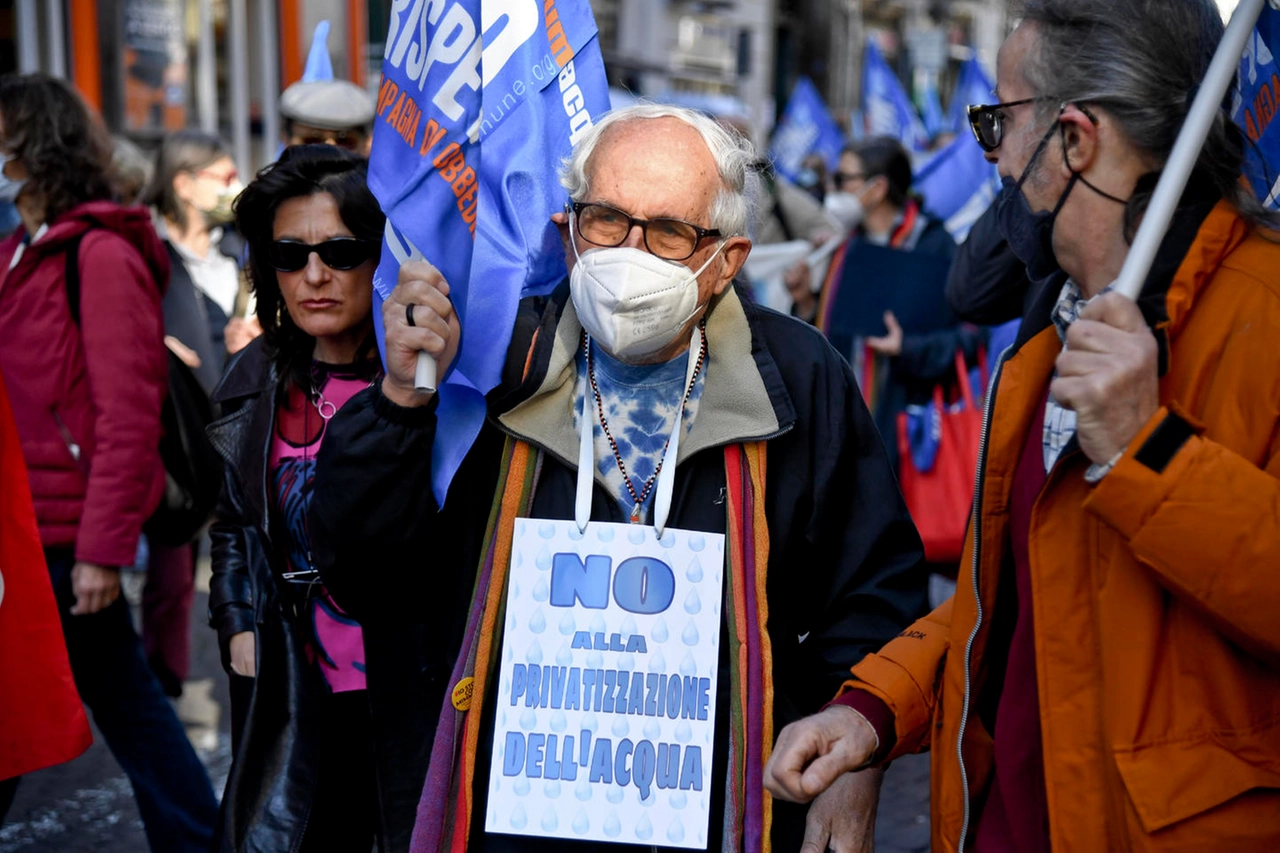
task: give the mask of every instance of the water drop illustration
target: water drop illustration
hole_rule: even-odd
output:
[[[661,726],[655,719],[650,718],[644,727],[643,732],[645,739],[655,742],[659,740],[661,736]]]
[[[651,654],[648,671],[652,673],[661,673],[665,672],[666,666],[665,658],[660,649]]]
[[[685,611],[690,614],[698,614],[701,610],[702,604],[696,588],[693,588],[685,599],[684,606]]]
[[[615,537],[615,529],[610,526],[601,525],[597,529],[597,537],[600,542],[612,542]]]
[[[567,643],[562,643],[560,649],[557,653],[556,658],[557,665],[562,666],[570,666],[573,661],[573,656],[572,651]]]
[[[584,533],[577,528],[576,524],[570,527],[568,533],[570,540],[575,541],[581,541],[584,537]]]
[[[585,835],[590,829],[590,821],[584,809],[579,809],[572,824],[572,828],[575,833],[579,835]]]
[[[675,736],[676,740],[682,744],[687,744],[692,738],[692,732],[690,723],[686,720],[682,720],[676,727]]]
[[[689,646],[695,646],[699,643],[700,636],[696,625],[692,619],[690,619],[681,635],[683,643]]]
[[[612,785],[607,789],[606,798],[612,804],[619,804],[623,801],[624,795],[624,790],[620,787],[616,785]]]
[[[637,823],[635,829],[635,836],[642,841],[646,841],[652,837],[653,833],[653,828],[651,823],[647,814],[643,814]]]
[[[691,652],[687,652],[680,666],[680,672],[682,676],[689,677],[694,677],[697,673],[697,666]]]
[[[586,658],[586,664],[588,668],[598,669],[603,667],[603,656],[601,652],[593,650],[594,651],[589,652]]]
[[[538,569],[543,571],[550,570],[552,563],[552,556],[548,547],[544,544],[539,551],[535,559],[535,564]]]
[[[518,777],[513,785],[513,792],[522,797],[527,795],[530,791],[531,786],[528,779],[524,777]]]
[[[569,636],[573,634],[576,630],[576,623],[572,613],[566,611],[559,624],[559,630],[562,635]]]
[[[539,634],[544,632],[547,626],[545,615],[539,606],[535,611],[529,622],[528,628],[532,633]]]
[[[603,830],[606,836],[612,838],[617,838],[621,832],[621,823],[616,810],[611,810],[603,826]]]
[[[679,817],[676,817],[669,826],[667,833],[668,840],[674,844],[682,842],[685,836],[685,831],[682,823]]]
[[[512,812],[509,821],[512,828],[518,830],[522,830],[527,824],[527,815],[523,806],[518,804]]]
[[[543,653],[539,641],[535,640],[530,644],[526,654],[526,661],[531,664],[541,664],[543,659]]]
[[[676,538],[673,532],[667,529],[664,534],[659,543],[665,548],[671,548],[675,546]]]
[[[558,799],[562,792],[560,781],[554,780],[547,780],[544,785],[544,795],[549,799]]]
[[[550,833],[555,831],[558,827],[558,816],[554,807],[548,806],[541,820],[541,826],[544,832]]]
[[[624,718],[617,718],[612,727],[612,732],[615,737],[622,738],[626,736],[629,732],[629,722]]]
[[[565,713],[561,710],[556,710],[552,716],[550,724],[551,730],[557,734],[562,733],[567,729],[567,719]]]
[[[602,616],[598,613],[596,613],[591,620],[589,629],[591,633],[603,633],[607,631],[607,626]]]
[[[524,710],[520,718],[520,723],[521,727],[527,730],[533,730],[537,725],[537,714],[532,708]]]
[[[688,546],[691,551],[700,552],[706,547],[706,539],[704,535],[698,533],[694,533],[689,536]]]
[[[546,602],[549,597],[549,586],[545,577],[540,577],[534,588],[532,595],[535,601],[542,602]]]
[[[665,643],[669,637],[669,630],[664,617],[660,617],[654,625],[650,633],[652,638],[655,643]]]
[[[634,524],[628,532],[628,538],[631,543],[635,545],[641,545],[645,542],[647,529]]]
[[[633,654],[628,653],[624,653],[618,657],[617,668],[620,670],[630,671],[635,669],[635,658]]]
[[[693,583],[699,583],[703,580],[704,574],[700,560],[695,556],[690,562],[686,571],[686,578]]]
[[[589,781],[586,774],[580,776],[575,788],[575,796],[578,800],[586,802],[591,800],[593,792],[593,787]]]
[[[671,796],[669,801],[672,808],[677,809],[683,809],[687,806],[688,798],[686,792],[680,791],[675,793]]]
[[[512,600],[516,600],[520,597],[521,589],[518,583],[513,581],[510,586],[510,593]]]
[[[623,621],[619,630],[624,637],[638,633],[637,625],[634,618],[629,613]]]
[[[599,726],[597,717],[594,712],[589,712],[582,717],[581,726],[582,730],[590,732],[594,735],[597,731]]]
[[[540,538],[549,540],[555,537],[555,524],[550,523],[539,524],[538,533]]]

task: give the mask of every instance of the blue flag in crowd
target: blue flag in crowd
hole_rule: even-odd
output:
[[[949,106],[948,117],[948,128],[956,134],[969,134],[967,107],[971,104],[988,104],[994,101],[994,85],[976,58],[972,57],[962,65]]]
[[[929,139],[933,139],[947,128],[934,76],[930,74],[926,79],[920,98],[920,115],[924,129]]]
[[[394,4],[387,36],[368,182],[388,217],[381,263],[375,275],[374,314],[380,349],[386,357],[380,305],[396,284],[400,263],[422,255],[440,270],[447,281],[462,325],[461,349],[449,373],[438,382],[437,430],[433,452],[433,492],[442,505],[452,478],[485,421],[485,394],[499,383],[520,295],[549,290],[566,275],[561,241],[548,216],[562,209],[566,196],[557,179],[557,168],[579,137],[609,109],[607,84],[588,0],[460,0],[447,6],[419,2]]]
[[[1280,124],[1274,120],[1280,109],[1280,70],[1274,52],[1280,48],[1280,11],[1266,3],[1241,60],[1238,79],[1239,87],[1233,100],[1232,117],[1247,135],[1245,172],[1258,199],[1274,210],[1280,208]]]
[[[774,132],[770,149],[770,156],[777,171],[785,177],[794,181],[801,170],[801,164],[805,157],[814,152],[821,153],[830,167],[834,167],[845,142],[844,137],[815,86],[807,77],[801,77],[796,83],[784,112]]]
[[[912,188],[924,198],[926,212],[944,222],[949,232],[959,241],[963,240],[976,220],[984,213],[999,191],[1000,185],[995,166],[985,160],[982,150],[969,131],[957,135],[955,140],[932,157],[916,174]]]
[[[924,151],[928,145],[928,138],[920,119],[905,90],[873,41],[868,41],[865,54],[862,97],[866,134],[870,136],[889,136],[899,139],[908,150]]]

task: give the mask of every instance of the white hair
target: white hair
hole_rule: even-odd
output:
[[[755,152],[754,147],[748,139],[699,112],[682,107],[650,103],[639,103],[609,113],[585,133],[568,158],[562,162],[559,179],[573,201],[583,201],[590,192],[587,168],[600,140],[611,127],[630,121],[675,118],[689,125],[701,135],[716,164],[722,187],[710,207],[709,216],[711,225],[727,237],[746,235],[751,213]]]

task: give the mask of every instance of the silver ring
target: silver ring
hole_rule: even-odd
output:
[[[416,325],[414,318],[414,310],[416,306],[414,303],[408,303],[406,307],[406,314],[407,324],[411,327],[415,327]]]

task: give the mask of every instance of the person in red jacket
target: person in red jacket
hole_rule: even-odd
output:
[[[167,390],[161,295],[169,274],[167,257],[144,208],[125,209],[111,202],[107,170],[109,147],[104,131],[65,82],[41,75],[8,75],[0,79],[0,198],[16,202],[24,226],[0,244],[0,366],[8,387],[43,546],[77,688],[133,786],[152,850],[207,850],[217,809],[209,780],[146,661],[120,591],[119,568],[134,562],[141,526],[160,501],[165,479],[159,452],[161,406]],[[68,293],[67,273],[74,263],[79,279],[78,293]]]

